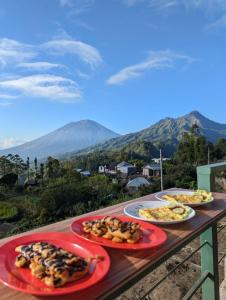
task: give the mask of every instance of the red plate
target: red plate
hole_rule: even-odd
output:
[[[49,232],[47,233],[40,233],[23,236],[9,242],[0,247],[0,281],[7,286],[19,291],[35,295],[62,295],[76,292],[87,288],[99,282],[107,274],[110,267],[110,259],[106,251],[101,246],[93,245],[75,237],[72,233]],[[99,261],[93,260],[91,261],[89,273],[80,280],[68,283],[61,287],[55,288],[51,288],[47,286],[40,280],[31,275],[30,269],[18,268],[14,266],[15,260],[18,253],[14,252],[15,247],[33,242],[38,242],[40,241],[48,242],[50,243],[63,248],[81,257],[88,257],[98,255],[104,256],[104,260]]]
[[[79,237],[83,239],[91,242],[97,244],[107,247],[117,248],[122,249],[128,249],[137,250],[151,248],[159,246],[165,242],[167,238],[166,233],[161,229],[153,224],[142,221],[136,220],[136,223],[140,224],[142,232],[142,236],[140,240],[136,243],[132,244],[126,243],[116,243],[109,240],[105,238],[95,236],[84,232],[82,224],[85,220],[86,221],[101,219],[105,216],[88,216],[74,221],[71,225],[71,229],[74,234]],[[128,217],[122,216],[114,216],[125,222],[134,222],[134,219]]]

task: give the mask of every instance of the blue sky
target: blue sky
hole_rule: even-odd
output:
[[[12,146],[45,134],[69,122],[84,119],[92,119],[120,133],[126,133],[142,129],[167,116],[176,117],[197,109],[211,119],[225,123],[226,97],[226,40],[226,0],[57,0],[0,0],[0,148]]]

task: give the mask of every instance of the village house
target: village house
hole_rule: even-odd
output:
[[[153,177],[160,177],[161,173],[160,168],[160,164],[148,164],[143,167],[143,176],[150,178]]]
[[[98,173],[102,174],[107,173],[108,173],[108,169],[107,165],[100,165],[98,168]]]
[[[128,182],[126,186],[128,191],[129,191],[130,194],[137,192],[141,186],[147,186],[151,184],[146,178],[142,177],[137,177],[133,179]]]
[[[127,162],[124,161],[122,162],[118,164],[117,163],[116,170],[124,175],[131,175],[136,173],[137,169],[135,166]]]
[[[100,165],[98,168],[98,173],[103,174],[112,174],[112,175],[116,174],[116,168],[115,164],[108,164],[104,165]]]

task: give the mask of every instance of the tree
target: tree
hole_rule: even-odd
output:
[[[182,138],[178,145],[177,150],[175,156],[177,163],[182,164],[188,163],[194,166],[197,166],[203,164],[207,164],[208,162],[208,148],[212,148],[213,146],[210,142],[206,142],[208,141],[202,136],[198,134],[199,131],[197,125],[193,125],[192,129],[191,129],[190,133],[185,133]]]
[[[37,168],[38,170],[37,162],[37,158],[36,156],[34,160],[35,172],[35,173],[37,177]]]
[[[13,186],[16,182],[18,178],[18,175],[14,173],[7,173],[9,174],[5,174],[0,180],[0,186],[1,184],[4,185]]]
[[[27,157],[26,165],[27,165],[28,178],[29,180],[29,176],[30,174],[29,175],[30,165],[30,159],[31,158]]]
[[[52,158],[51,156],[47,158],[46,169],[46,174],[49,179],[56,178],[61,175],[60,163],[58,159]]]
[[[9,173],[14,173],[18,175],[26,170],[26,165],[23,160],[19,155],[15,155],[9,154],[6,156],[1,156],[0,159],[0,173],[3,175],[5,175]]]
[[[199,136],[197,135],[200,135],[200,129],[197,123],[194,123],[191,128],[190,130],[191,134]]]
[[[218,139],[214,147],[214,154],[217,159],[221,159],[225,157],[226,155],[226,140],[222,138]]]
[[[0,159],[0,174],[4,175],[3,176],[7,174],[8,173],[12,172],[13,170],[14,165],[13,164],[10,160],[10,159],[5,156],[1,156]]]
[[[43,184],[44,172],[44,165],[42,162],[40,165],[40,174],[42,181]]]

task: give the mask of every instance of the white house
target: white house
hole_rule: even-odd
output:
[[[108,171],[108,169],[107,165],[100,165],[98,168],[98,172],[102,174],[105,173],[109,172]]]
[[[153,158],[152,160],[155,162],[153,163],[160,164],[160,158]],[[170,158],[162,158],[162,161],[166,161],[171,159]]]
[[[151,184],[148,180],[143,177],[137,177],[133,179],[128,182],[126,186],[130,193],[132,193],[138,191],[138,189],[142,186],[147,186]]]
[[[109,164],[105,165],[100,165],[98,168],[98,172],[101,174],[112,174],[112,175],[116,174],[116,169],[115,164]]]

